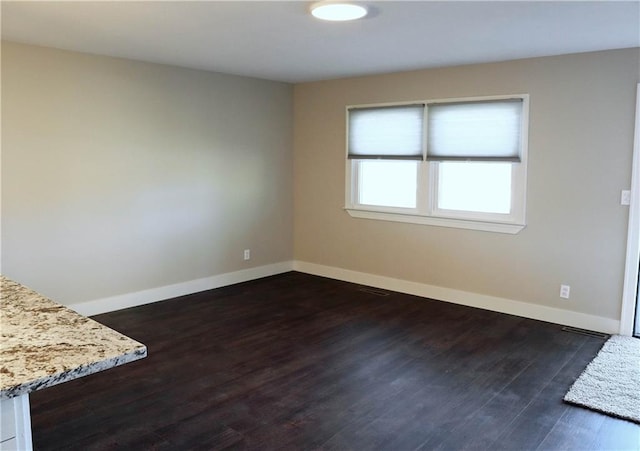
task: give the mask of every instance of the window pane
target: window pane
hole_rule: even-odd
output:
[[[501,162],[497,163],[479,162],[440,162],[438,169],[438,194],[437,205],[439,209],[492,213],[509,214],[511,210],[511,182],[512,164]]]
[[[358,166],[358,204],[393,207],[416,208],[417,176],[418,162],[414,161],[362,160],[357,162]]]

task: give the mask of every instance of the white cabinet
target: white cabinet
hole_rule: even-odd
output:
[[[32,451],[31,426],[28,393],[20,396],[0,401],[0,451]]]

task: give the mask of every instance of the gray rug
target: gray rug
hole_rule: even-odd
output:
[[[614,334],[604,345],[595,358],[576,381],[564,398],[565,401],[585,407],[614,416],[640,423],[640,339],[615,335]]]

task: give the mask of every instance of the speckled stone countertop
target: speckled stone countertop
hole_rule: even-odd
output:
[[[0,399],[6,399],[28,393],[143,358],[147,355],[146,346],[48,299],[34,291],[0,275]]]

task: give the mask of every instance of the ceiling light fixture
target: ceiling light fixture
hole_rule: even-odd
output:
[[[328,2],[324,1],[312,4],[311,7],[311,14],[315,17],[319,19],[331,21],[346,21],[359,19],[367,15],[367,9],[363,6],[350,3],[346,3]]]

